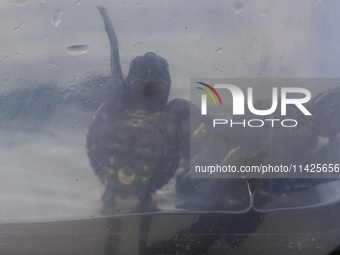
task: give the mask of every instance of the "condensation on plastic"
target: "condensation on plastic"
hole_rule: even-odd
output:
[[[283,179],[191,179],[190,188],[187,184],[187,162],[184,156],[176,170],[176,175],[152,195],[152,206],[139,210],[135,207],[142,201],[133,193],[115,197],[115,205],[108,216],[103,218],[104,199],[113,194],[104,192],[110,180],[96,176],[87,156],[86,139],[94,115],[107,96],[110,85],[110,47],[101,17],[93,1],[76,1],[14,0],[0,2],[0,108],[0,219],[1,251],[7,254],[27,254],[36,253],[63,254],[71,252],[82,254],[100,254],[113,247],[125,254],[137,254],[142,242],[156,251],[167,241],[177,249],[181,244],[184,254],[192,246],[209,243],[201,253],[210,254],[286,254],[299,252],[303,254],[324,254],[332,251],[339,245],[340,227],[338,219],[340,204],[339,181],[319,181],[305,188]],[[305,78],[327,78],[339,76],[340,38],[338,31],[340,3],[335,1],[259,1],[199,1],[195,0],[177,1],[148,0],[144,1],[115,1],[103,0],[98,3],[106,7],[117,34],[123,74],[127,76],[131,59],[151,51],[166,59],[169,64],[172,83],[169,100],[180,98],[189,100],[190,77],[223,78],[227,77],[276,78],[290,77]],[[132,125],[121,131],[126,142],[134,142],[127,134],[129,130],[140,131]],[[119,180],[126,184],[132,180],[122,173]],[[320,146],[327,144],[327,138],[319,138]],[[158,141],[149,139],[150,146]],[[296,187],[289,190],[284,187]],[[127,153],[119,156],[128,157]]]
[[[0,58],[1,152],[1,173],[0,218],[2,222],[39,221],[99,217],[102,209],[102,196],[106,187],[95,175],[88,161],[86,150],[86,137],[93,115],[104,100],[110,83],[110,68],[109,45],[101,18],[94,4],[81,1],[63,1],[55,2],[25,0],[0,4],[0,13],[3,20],[0,27],[2,37]],[[135,57],[152,51],[165,58],[169,64],[172,82],[170,99],[181,98],[189,100],[189,78],[197,77],[337,77],[339,72],[339,43],[337,2],[317,1],[303,2],[287,1],[280,3],[262,2],[213,1],[208,3],[192,1],[183,1],[175,3],[154,1],[140,2],[123,1],[115,3],[104,1],[117,33],[123,72],[126,78],[130,61]],[[196,195],[176,194],[176,177],[154,194],[155,205],[163,212],[176,212],[201,211],[243,213],[251,208],[263,212],[285,209],[307,208],[335,203],[340,199],[339,181],[323,182],[304,190],[293,192],[277,191],[277,181],[265,180],[256,184],[256,191],[247,180],[196,180],[198,186],[203,187]],[[137,201],[124,198],[117,198],[116,214],[133,213]],[[178,169],[177,176],[183,169],[183,163]]]

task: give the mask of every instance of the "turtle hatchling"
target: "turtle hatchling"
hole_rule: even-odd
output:
[[[152,194],[165,185],[174,176],[183,155],[183,124],[190,114],[190,104],[187,100],[175,99],[168,103],[168,99],[171,83],[168,64],[166,60],[152,52],[147,53],[132,60],[127,78],[124,79],[120,64],[118,41],[112,24],[105,8],[101,6],[97,6],[105,25],[105,29],[110,42],[111,52],[111,65],[112,83],[105,100],[98,109],[94,117],[87,136],[87,148],[91,166],[100,179],[105,185],[105,191],[102,198],[104,203],[103,214],[112,214],[118,212],[117,199],[136,201],[128,211],[133,212],[143,212],[153,210]]]

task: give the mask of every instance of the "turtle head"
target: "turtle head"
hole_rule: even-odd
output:
[[[131,61],[129,73],[127,79],[127,95],[129,99],[128,108],[131,109],[151,111],[156,111],[167,105],[171,82],[168,64],[166,60],[152,52],[149,52],[142,56],[137,57]]]

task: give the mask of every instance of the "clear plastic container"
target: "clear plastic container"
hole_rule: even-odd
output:
[[[0,4],[1,23],[0,82],[0,151],[1,174],[0,183],[0,254],[272,254],[329,254],[340,245],[340,189],[337,175],[326,178],[281,178],[246,174],[239,178],[191,178],[189,168],[193,161],[208,157],[211,162],[246,164],[339,164],[338,134],[339,122],[338,102],[340,39],[337,32],[339,3],[326,1],[283,2],[255,1],[143,1],[99,2],[105,7],[96,7],[95,3],[83,1],[43,1],[17,0]],[[216,78],[245,79],[252,82],[294,79],[300,81],[313,80],[307,87],[312,93],[313,121],[304,120],[301,129],[267,128],[254,132],[250,129],[219,131],[210,140],[208,125],[199,119],[189,128],[189,115],[201,114],[198,104],[189,106],[191,78]],[[260,93],[254,103],[266,107],[265,89],[255,86]],[[215,117],[225,118],[225,112],[215,112]],[[228,103],[223,102],[227,108],[233,107],[230,99]],[[120,47],[115,42],[114,30]]]

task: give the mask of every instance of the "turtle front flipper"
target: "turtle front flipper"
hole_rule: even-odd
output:
[[[105,27],[106,32],[110,43],[111,55],[111,72],[112,76],[116,79],[123,80],[123,76],[120,64],[119,49],[117,37],[114,28],[110,19],[107,13],[107,9],[102,6],[98,5],[97,8],[99,11],[102,17]]]
[[[119,47],[117,37],[113,26],[105,8],[99,5],[97,7],[102,17],[105,27],[106,32],[110,43],[110,50],[111,72],[111,85],[109,91],[108,91],[106,100],[98,110],[97,112],[97,116],[102,115],[102,119],[109,119],[115,116],[120,113],[125,109],[126,105],[126,88],[125,84],[126,84],[122,71],[120,63],[119,51]]]

